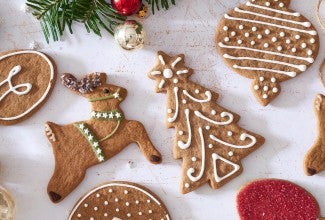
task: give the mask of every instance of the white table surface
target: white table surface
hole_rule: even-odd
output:
[[[71,72],[80,75],[94,71],[106,71],[109,75],[108,82],[128,88],[129,94],[122,106],[127,118],[141,120],[149,132],[153,142],[163,155],[163,164],[153,165],[146,161],[136,145],[131,145],[112,159],[89,169],[83,182],[64,200],[58,204],[52,204],[47,196],[46,187],[54,168],[54,159],[51,147],[44,134],[44,122],[48,120],[63,124],[89,118],[90,106],[86,100],[71,93],[58,82],[48,102],[31,118],[17,125],[4,127],[0,126],[0,160],[1,164],[0,183],[12,193],[17,203],[17,220],[58,220],[65,219],[78,198],[93,187],[105,181],[120,180],[134,181],[148,187],[163,199],[169,210],[172,218],[176,220],[196,220],[237,219],[235,196],[238,189],[247,182],[256,178],[281,178],[290,180],[304,187],[312,193],[320,203],[322,215],[325,215],[325,172],[313,177],[307,177],[303,172],[303,157],[314,141],[317,135],[316,122],[312,106],[316,93],[325,93],[318,78],[317,71],[325,51],[323,46],[315,63],[309,70],[292,80],[282,83],[282,94],[267,107],[261,107],[254,98],[250,90],[251,81],[236,74],[223,63],[215,48],[214,38],[216,25],[223,14],[243,1],[189,0],[177,0],[177,6],[167,11],[161,11],[143,21],[147,34],[146,48],[132,52],[126,52],[119,48],[110,35],[104,33],[102,38],[86,33],[83,27],[75,29],[75,35],[65,35],[62,41],[47,45],[40,30],[40,24],[30,15],[19,11],[24,0],[0,0],[0,16],[2,20],[0,27],[0,51],[23,48],[28,48],[30,42],[34,40],[41,43],[41,50],[52,56],[56,61],[59,73]],[[163,50],[171,54],[186,53],[186,64],[195,70],[192,80],[214,90],[220,94],[219,104],[241,115],[240,125],[265,137],[267,142],[258,150],[243,160],[244,173],[220,189],[214,191],[207,185],[187,195],[180,194],[179,188],[181,161],[175,161],[172,156],[172,148],[174,129],[165,129],[165,109],[166,95],[153,92],[155,83],[144,75],[153,67],[156,50]],[[292,8],[304,14],[316,25],[323,44],[325,40],[324,32],[317,21],[315,15],[316,0],[291,0]],[[127,165],[127,161],[133,161],[137,166],[131,170]]]

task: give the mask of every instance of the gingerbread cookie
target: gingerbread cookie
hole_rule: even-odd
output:
[[[61,78],[64,85],[76,94],[85,97],[92,105],[91,119],[85,121],[81,121],[66,125],[59,125],[52,122],[46,122],[45,127],[46,134],[52,146],[55,158],[55,168],[54,173],[48,185],[47,190],[51,200],[56,203],[61,201],[72,191],[76,188],[83,179],[88,168],[105,161],[109,159],[121,151],[132,142],[137,143],[145,157],[152,163],[156,164],[161,162],[161,155],[155,148],[151,142],[143,125],[137,121],[131,121],[124,119],[123,113],[119,106],[120,102],[126,97],[127,93],[126,89],[106,83],[106,73],[93,73],[87,75],[79,81],[72,74],[64,74]]]
[[[218,94],[198,84],[191,82],[188,78],[194,71],[184,65],[184,55],[179,55],[171,57],[162,52],[158,52],[157,63],[153,69],[148,73],[148,77],[157,81],[156,92],[167,92],[167,128],[174,127],[176,130],[176,136],[173,151],[175,159],[183,159],[181,187],[181,193],[187,193],[192,191],[208,182],[212,188],[216,189],[238,176],[242,171],[241,160],[259,147],[264,143],[264,138],[256,134],[245,130],[237,125],[239,116],[220,106],[215,103]]]
[[[10,125],[18,123],[28,118],[40,108],[45,102],[54,87],[56,75],[56,69],[54,64],[48,56],[38,51],[23,50],[21,51],[12,51],[0,53],[0,125]]]
[[[280,83],[295,77],[306,70],[314,61],[318,53],[319,47],[319,38],[315,29],[311,23],[304,17],[300,13],[292,11],[289,7],[290,0],[250,0],[245,3],[228,12],[221,20],[217,28],[215,41],[216,41],[218,51],[226,63],[236,72],[248,78],[253,79],[252,90],[258,101],[264,106],[270,103],[281,91]]]
[[[310,220],[325,219],[320,217],[319,205],[313,196],[304,189],[288,181],[276,179],[260,179],[252,182],[243,187],[239,192],[237,196],[237,209],[241,220],[263,219],[264,220],[281,220],[285,219],[292,220]]]
[[[77,203],[71,212],[68,219],[71,220],[87,219],[94,220],[106,219],[119,220],[126,219],[139,220],[143,219],[162,220],[170,220],[169,214],[167,209],[161,200],[156,195],[146,188],[137,184],[128,182],[109,182],[93,189],[82,197]]]
[[[325,118],[325,99],[324,95],[320,94],[319,93],[316,97],[314,104],[314,111],[315,111],[318,122],[318,136],[313,146],[308,152],[305,157],[304,161],[304,165],[305,173],[310,176],[318,173],[325,170],[325,136],[324,134],[325,130],[325,126],[324,122]]]

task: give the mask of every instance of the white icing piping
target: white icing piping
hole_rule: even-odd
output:
[[[178,100],[178,87],[174,87],[173,92],[174,90],[175,100],[175,112],[173,117],[167,119],[170,123],[175,121],[178,116],[179,107]]]
[[[232,17],[227,14],[226,14],[223,16],[227,19],[232,20],[243,21],[252,23],[257,24],[267,25],[279,28],[295,31],[305,33],[312,35],[317,35],[317,32],[314,30],[306,30],[284,26],[271,23],[260,21],[248,19],[242,18]]]
[[[156,75],[160,75],[161,73],[161,71],[154,71],[150,73],[152,74],[150,75],[154,75],[152,76]]]
[[[272,11],[278,13],[284,14],[287,15],[291,15],[297,17],[301,16],[300,15],[300,13],[296,12],[289,12],[275,9],[262,6],[254,4],[248,1],[246,4],[248,6],[255,7],[261,9]]]
[[[183,94],[190,98],[192,100],[199,103],[209,102],[210,101],[212,96],[210,91],[206,91],[205,94],[207,97],[206,99],[201,100],[194,97],[189,94],[188,91],[184,90],[183,89]]]
[[[158,87],[159,88],[161,89],[161,87],[162,89],[165,83],[165,80],[163,79],[162,79],[159,84]]]
[[[221,113],[221,117],[225,118],[226,116],[230,118],[227,121],[223,122],[221,122],[215,121],[205,116],[200,112],[198,111],[194,111],[195,115],[207,121],[216,125],[227,125],[231,123],[232,123],[233,119],[233,115],[232,114],[227,112],[223,112]]]
[[[198,131],[200,136],[201,142],[201,153],[202,157],[201,162],[201,168],[199,173],[198,176],[195,177],[192,175],[195,171],[194,167],[193,169],[192,167],[187,170],[187,175],[191,181],[196,182],[201,179],[204,173],[205,167],[205,144],[203,135],[201,126],[200,128],[199,126]]]
[[[256,143],[256,138],[253,136],[246,133],[242,133],[240,137],[240,140],[243,141],[247,139],[248,137],[251,141],[252,142],[246,145],[236,145],[228,143],[219,139],[213,135],[208,136],[211,137],[209,138],[217,142],[226,146],[232,147],[233,148],[244,149],[249,148],[255,145]]]
[[[213,161],[213,165],[215,180],[218,183],[232,175],[237,172],[240,168],[240,166],[239,165],[232,162],[222,157],[215,153],[213,153],[212,156]],[[233,166],[234,168],[234,170],[227,174],[222,177],[219,176],[217,170],[217,166],[216,162],[218,159]]]
[[[184,74],[188,73],[188,70],[184,69],[186,70],[180,70],[176,72],[177,75]]]
[[[232,56],[228,54],[224,54],[223,57],[230,59],[237,60],[251,60],[264,62],[268,63],[272,63],[276,64],[283,65],[299,69],[301,71],[305,71],[307,69],[306,65],[297,65],[289,63],[274,60],[262,59],[261,59],[253,57],[240,57]]]
[[[10,71],[8,75],[7,79],[3,80],[5,81],[0,82],[0,88],[3,84],[8,83],[9,87],[9,88],[5,93],[0,96],[0,101],[1,101],[11,92],[15,93],[17,95],[24,95],[30,92],[31,88],[32,88],[32,84],[30,83],[25,83],[14,86],[12,84],[12,80],[11,82],[12,77],[18,74],[21,70],[21,66],[20,65],[16,65],[18,66],[13,67]],[[27,88],[23,91],[19,91],[16,89],[24,87]]]
[[[309,22],[302,22],[291,20],[281,18],[272,16],[265,15],[263,14],[257,13],[250,11],[243,10],[238,8],[237,6],[234,10],[237,12],[241,13],[254,15],[257,16],[271,19],[275,20],[282,21],[295,24],[304,26],[305,27],[310,27],[311,25],[311,23]]]
[[[226,45],[221,42],[220,41],[218,45],[223,48],[237,49],[242,50],[247,50],[257,52],[273,55],[285,57],[290,58],[301,60],[308,61],[306,62],[312,63],[314,62],[314,58],[302,57],[290,55],[285,54],[271,51],[262,50],[251,48],[246,47],[234,46]]]
[[[52,130],[48,124],[45,124],[45,128],[46,134],[49,138],[51,140],[54,142],[56,141],[56,139],[55,135]]]
[[[172,66],[171,64],[172,68],[175,68],[176,64],[182,60],[181,56],[180,58],[179,56],[172,64]]]
[[[189,146],[190,148],[192,136],[191,129],[190,121],[189,116],[189,109],[185,109],[185,113],[187,122],[188,134],[188,139],[186,143],[185,143],[182,141],[178,141],[178,147],[184,150],[185,148],[186,150]]]
[[[19,51],[11,53],[10,53],[0,57],[0,61],[8,57],[16,55],[25,54],[36,54],[40,56],[49,64],[50,70],[50,78],[48,86],[45,91],[41,98],[34,104],[31,107],[21,114],[13,117],[4,118],[0,118],[0,120],[6,120],[6,121],[18,119],[22,117],[23,117],[29,113],[41,103],[47,96],[50,90],[52,85],[51,83],[54,77],[54,68],[52,63],[49,58],[44,55],[44,54],[37,51]]]
[[[168,220],[170,220],[170,218],[168,214],[167,213],[166,218]]]
[[[103,185],[96,188],[87,193],[77,204],[73,209],[71,212],[69,217],[68,220],[71,220],[75,212],[78,208],[87,198],[89,196],[95,192],[102,189],[110,186],[114,186],[127,187],[132,188],[141,192],[149,197],[160,206],[161,204],[155,197],[148,192],[136,186],[131,185],[124,183],[109,183],[104,185]]]
[[[272,72],[285,75],[292,77],[295,77],[297,73],[295,72],[290,72],[278,70],[276,70],[265,68],[249,67],[243,66],[233,65],[234,68],[239,69],[249,70],[256,71],[263,71]]]
[[[159,55],[158,57],[162,65],[166,65],[166,64],[162,56],[163,55]]]

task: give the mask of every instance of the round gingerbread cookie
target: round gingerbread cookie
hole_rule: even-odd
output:
[[[289,9],[290,0],[250,0],[228,12],[221,20],[216,30],[216,37],[215,39],[218,51],[226,63],[236,72],[248,78],[253,79],[252,90],[258,101],[264,106],[270,103],[281,92],[280,83],[295,77],[306,70],[314,61],[318,53],[319,47],[319,38],[313,25],[303,16],[299,13]]]
[[[0,53],[0,125],[9,125],[18,123],[26,119],[39,109],[49,96],[55,83],[56,71],[55,65],[48,56],[38,51],[26,50],[22,50],[20,51],[12,51]]]
[[[146,188],[135,183],[118,181],[119,182],[114,182],[106,183],[93,189],[82,197],[73,208],[68,219],[71,220],[87,219],[94,220],[105,220],[103,219],[116,220],[128,219],[137,220],[146,220],[150,219],[155,220],[170,220],[169,214],[167,209],[160,199],[156,195]]]
[[[281,220],[285,219],[304,220],[311,220],[324,219],[320,217],[320,212],[318,203],[312,195],[304,189],[299,186],[288,181],[277,179],[261,179],[249,183],[240,190],[237,196],[237,209],[241,220],[263,219],[264,220]]]

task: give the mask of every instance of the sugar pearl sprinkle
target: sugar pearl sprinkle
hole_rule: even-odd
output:
[[[264,77],[259,77],[259,79],[262,83],[264,81]]]
[[[214,145],[210,144],[208,146],[210,149],[214,147],[212,146]]]
[[[185,188],[189,188],[190,184],[189,186],[189,183],[185,183]]]
[[[268,86],[264,86],[263,89],[264,91],[268,91],[269,90]]]
[[[279,3],[279,7],[282,7],[280,8],[284,7],[284,3],[280,2],[282,3]]]
[[[254,90],[259,90],[259,86],[258,85],[254,85]]]
[[[211,113],[212,115],[216,115],[216,111],[214,110],[212,110]]]
[[[301,37],[300,35],[295,35],[295,39],[299,40]]]
[[[315,43],[315,39],[313,38],[311,38],[310,41],[310,43],[314,44]]]
[[[242,44],[242,40],[238,40],[237,42],[238,44]]]
[[[282,47],[280,46],[278,46],[277,49],[278,51],[282,51]]]
[[[268,48],[269,46],[268,42],[267,44],[266,42],[264,45],[265,48]]]
[[[272,37],[272,42],[276,42],[277,40],[277,38],[276,37]]]
[[[278,91],[278,90],[275,86],[272,90],[273,93],[277,93]]]
[[[245,37],[249,37],[250,35],[247,31],[244,35]]]
[[[267,94],[263,94],[262,98],[265,99],[269,98],[268,97],[268,95]]]
[[[241,30],[245,28],[244,27],[243,25],[239,25],[239,27],[237,27]]]
[[[265,4],[266,6],[270,6],[270,2],[266,2]]]
[[[272,77],[271,80],[271,82],[274,82],[272,83],[276,82],[276,78]]]
[[[196,157],[192,157],[191,159],[193,162],[197,161],[197,158]]]
[[[265,32],[266,35],[269,35],[270,34],[270,30],[268,29],[266,29]]]
[[[234,154],[232,151],[229,151],[228,154],[231,158]]]
[[[167,113],[172,113],[172,109],[167,109]]]
[[[301,46],[302,48],[306,48],[307,46],[307,44],[306,43],[302,43]]]
[[[312,55],[313,54],[312,50],[308,50],[307,53],[308,55]]]
[[[292,52],[296,52],[298,50],[296,48],[292,48],[291,50]]]
[[[227,31],[228,30],[228,26],[224,26],[223,29],[223,30]]]
[[[232,136],[233,132],[232,134],[232,131],[228,131],[227,134],[229,137]]]
[[[255,31],[253,32],[257,31],[257,27],[252,27],[252,31]]]
[[[280,37],[284,37],[285,35],[285,33],[284,32],[280,32]]]
[[[258,39],[262,39],[262,35],[260,34],[258,34],[257,37]]]
[[[124,194],[128,194],[128,191],[126,190],[124,190]]]
[[[229,42],[230,38],[229,40],[229,37],[225,37],[224,40],[225,42]]]
[[[251,45],[255,45],[255,41],[251,41]]]
[[[235,30],[234,32],[233,30],[231,33],[231,36],[235,36],[236,34]]]
[[[96,196],[98,199],[100,196],[100,194],[97,193]]]

